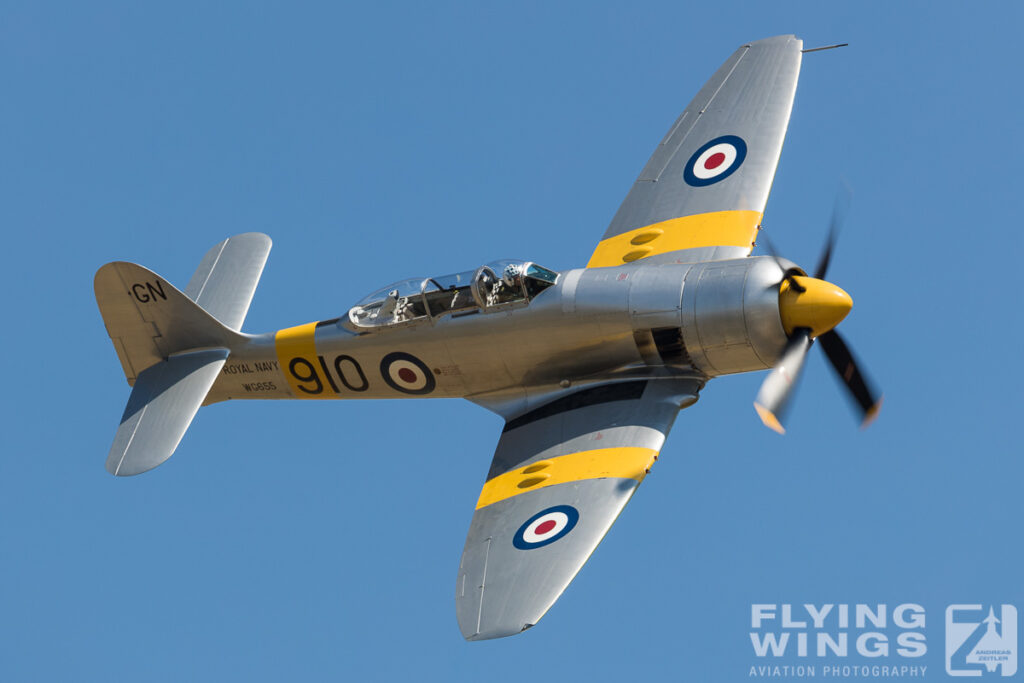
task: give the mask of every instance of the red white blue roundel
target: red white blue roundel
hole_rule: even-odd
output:
[[[513,545],[520,550],[529,550],[543,547],[560,539],[572,531],[579,519],[579,512],[573,507],[566,505],[560,505],[545,509],[533,516],[520,527],[513,538]]]
[[[723,180],[736,171],[742,164],[745,158],[747,149],[745,141],[740,137],[732,135],[726,135],[710,140],[702,146],[691,156],[684,169],[684,179],[689,185],[698,187],[710,185]]]
[[[436,387],[436,381],[430,370],[422,361],[408,353],[394,352],[385,356],[382,360],[380,366],[381,375],[387,385],[400,392],[417,395],[430,393]]]

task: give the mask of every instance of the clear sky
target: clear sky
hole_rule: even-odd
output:
[[[927,680],[943,680],[943,613],[949,603],[1024,604],[1020,531],[1022,521],[1020,230],[1015,214],[1021,183],[1020,3],[235,3],[4,3],[0,7],[0,216],[4,239],[3,452],[0,461],[0,680],[745,680],[756,659],[749,638],[752,603],[918,603],[927,609],[927,655]],[[580,575],[537,628],[512,639],[466,644],[455,623],[453,592],[459,553],[501,426],[500,418],[464,401],[238,402],[203,408],[172,460],[149,474],[116,480],[102,466],[129,391],[93,299],[92,274],[108,260],[136,260],[183,287],[206,249],[230,234],[259,229],[276,242],[244,329],[256,332],[337,316],[363,295],[396,279],[457,272],[503,256],[530,259],[559,270],[583,265],[652,149],[704,81],[741,42],[794,32],[810,46],[849,41],[843,50],[806,55],[789,133],[763,224],[782,254],[813,267],[841,178],[853,187],[853,204],[829,276],[856,301],[841,329],[887,398],[874,427],[862,433],[820,354],[814,350],[784,438],[762,427],[750,405],[763,374],[716,379],[678,420],[656,467]]]

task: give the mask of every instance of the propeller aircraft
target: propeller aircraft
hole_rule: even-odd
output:
[[[817,339],[867,421],[881,404],[835,328],[852,307],[850,295],[825,280],[835,241],[835,224],[814,275],[775,254],[751,257],[789,122],[803,52],[801,39],[780,35],[743,45],[711,77],[658,145],[584,267],[558,273],[530,261],[501,260],[453,275],[418,277],[386,286],[353,305],[344,316],[255,335],[240,330],[272,244],[268,236],[252,232],[229,238],[209,250],[183,292],[143,266],[119,261],[100,267],[93,282],[100,311],[132,391],[105,465],[110,473],[121,477],[151,470],[172,455],[201,405],[242,399],[465,398],[504,417],[505,422],[471,520],[456,579],[456,614],[464,638],[478,640],[514,635],[536,624],[578,573],[654,464],[680,409],[694,405],[707,381],[728,374],[769,370],[754,405],[764,423],[781,433],[790,397],[811,345]]]

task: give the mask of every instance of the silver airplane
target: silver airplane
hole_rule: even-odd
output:
[[[146,268],[124,261],[104,265],[94,277],[97,303],[132,391],[105,465],[110,473],[123,477],[151,470],[172,455],[200,406],[233,399],[465,398],[504,417],[505,423],[473,515],[456,578],[456,612],[464,638],[478,640],[514,635],[536,624],[580,570],[655,462],[679,410],[694,404],[707,381],[722,375],[771,369],[754,404],[764,423],[781,433],[786,406],[811,344],[818,339],[867,422],[881,405],[835,328],[853,305],[845,291],[824,280],[834,241],[834,229],[813,276],[776,255],[751,257],[788,125],[802,57],[802,40],[782,35],[741,46],[710,79],[663,137],[585,267],[558,273],[530,261],[501,260],[453,275],[414,278],[383,287],[352,306],[344,316],[257,335],[240,331],[271,246],[268,236],[252,232],[229,238],[209,250],[183,292]]]

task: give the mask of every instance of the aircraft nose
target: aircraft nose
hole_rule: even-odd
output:
[[[832,329],[847,316],[852,307],[852,300],[849,294],[839,287],[824,280],[803,276],[792,276],[798,287],[794,287],[788,279],[783,281],[779,290],[779,305],[781,320],[787,335],[792,335],[797,328],[810,328],[810,337],[816,337]],[[806,291],[798,291],[799,287]]]

